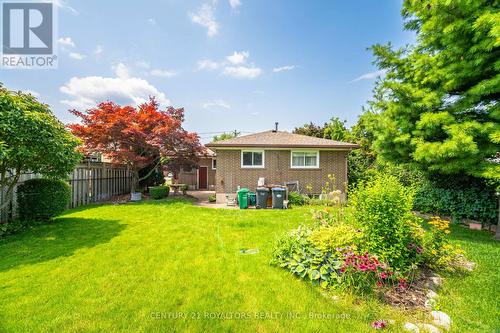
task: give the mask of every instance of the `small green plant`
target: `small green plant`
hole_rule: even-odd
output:
[[[288,193],[288,197],[289,203],[291,206],[300,206],[308,204],[309,200],[309,197],[305,195],[303,195],[297,192],[293,191]]]
[[[311,234],[312,230],[305,226],[301,226],[285,235],[277,241],[273,256],[271,263],[287,269],[292,273],[304,279],[310,280],[315,285],[319,285],[324,288],[338,284],[341,265],[341,262],[333,256],[331,252],[325,252],[316,247],[309,238]]]
[[[449,221],[442,219],[438,216],[434,216],[429,221],[430,230],[425,234],[424,241],[424,262],[426,266],[434,270],[438,271],[453,272],[466,270],[468,262],[461,249],[451,244],[447,236],[450,232],[449,225]]]
[[[152,199],[160,199],[168,197],[170,191],[170,187],[168,186],[151,186],[153,187],[149,187],[149,193]]]
[[[67,182],[61,180],[43,179],[34,179],[28,180],[18,187],[18,195],[17,199],[19,216],[21,220],[36,221],[46,221],[61,214],[69,205],[71,197],[71,188]]]
[[[211,194],[210,196],[209,194],[208,201],[212,203],[215,202],[216,202],[216,196],[215,194]]]
[[[28,223],[25,221],[17,219],[18,220],[13,220],[6,222],[0,223],[0,238],[4,237],[5,236],[17,233],[28,227]]]
[[[189,188],[188,185],[184,185],[180,188],[181,190],[183,195],[186,195]]]

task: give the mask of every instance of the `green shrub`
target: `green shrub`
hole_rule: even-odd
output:
[[[335,251],[339,249],[348,247],[353,248],[358,248],[363,237],[363,232],[359,229],[357,229],[353,226],[346,223],[338,223],[330,226],[323,226],[318,228],[313,231],[310,237],[311,241],[320,249],[326,251]]]
[[[416,222],[415,217],[410,213],[413,205],[413,192],[404,186],[393,176],[378,176],[368,183],[360,182],[351,195],[350,203],[354,206],[354,216],[356,220],[363,228],[366,239],[364,246],[366,251],[376,255],[396,270],[406,271],[421,258],[421,247],[423,231]]]
[[[19,216],[21,220],[38,221],[48,220],[62,213],[69,205],[71,198],[71,189],[68,183],[62,180],[46,179],[32,179],[25,182],[18,187],[18,194],[17,199]]]
[[[209,194],[208,201],[212,203],[212,202],[216,202],[216,196],[215,194],[211,194],[210,196]]]
[[[288,193],[288,200],[290,205],[293,206],[300,206],[304,205],[308,203],[309,197],[306,196],[294,191]]]
[[[170,187],[168,186],[151,186],[153,187],[149,187],[149,193],[152,199],[160,199],[168,197],[170,189]]]
[[[421,212],[450,216],[457,220],[464,218],[472,219],[486,223],[496,223],[498,214],[498,200],[495,196],[493,191],[475,186],[466,189],[452,188],[440,188],[429,182],[428,182],[418,188],[415,195],[414,205],[414,209]]]
[[[1,238],[5,236],[17,233],[24,229],[28,227],[28,223],[26,221],[20,220],[12,220],[4,223],[0,223],[0,238]]]

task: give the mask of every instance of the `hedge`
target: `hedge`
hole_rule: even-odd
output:
[[[424,213],[433,213],[443,215],[451,216],[455,219],[470,219],[482,222],[484,224],[493,224],[497,223],[498,205],[498,199],[493,192],[483,188],[473,187],[466,189],[451,189],[435,187],[430,184],[426,184],[417,189],[414,200],[414,209]]]
[[[160,199],[168,197],[170,191],[170,187],[168,186],[152,186],[154,187],[149,187],[149,193],[152,199]]]
[[[19,217],[23,220],[42,221],[48,220],[62,213],[69,205],[71,198],[71,189],[68,183],[62,180],[48,179],[32,179],[25,182],[18,187],[18,191],[17,200]]]

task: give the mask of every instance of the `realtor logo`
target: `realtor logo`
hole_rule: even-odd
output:
[[[2,3],[2,62],[1,60],[2,67],[11,68],[55,68],[57,57],[54,53],[55,49],[54,44],[55,40],[54,17],[54,7],[52,3],[42,2],[8,2]]]

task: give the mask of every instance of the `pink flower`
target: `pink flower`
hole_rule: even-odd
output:
[[[377,281],[376,283],[377,287],[380,287],[384,284],[380,281]]]
[[[386,327],[387,325],[386,321],[382,320],[378,320],[376,321],[375,321],[371,324],[374,329],[382,329]]]
[[[381,278],[383,279],[387,279],[388,277],[388,275],[384,272],[383,271],[380,275]]]

